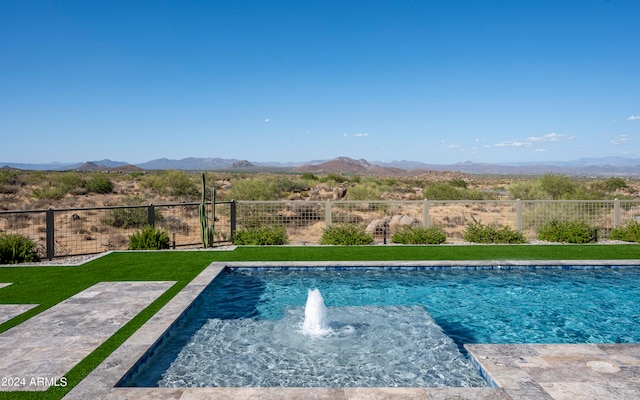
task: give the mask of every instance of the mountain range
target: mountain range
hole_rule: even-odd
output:
[[[329,160],[316,160],[295,163],[271,162],[252,162],[245,160],[217,158],[197,158],[191,157],[178,160],[163,158],[136,164],[120,161],[114,161],[107,159],[82,163],[54,163],[38,164],[0,163],[5,168],[12,168],[26,170],[42,170],[63,171],[67,170],[90,171],[114,171],[127,172],[147,170],[163,170],[168,169],[198,171],[205,170],[287,172],[341,173],[388,176],[417,175],[425,171],[456,171],[473,174],[518,175],[539,175],[547,173],[563,174],[577,176],[617,176],[640,177],[640,158],[611,157],[593,158],[582,158],[570,161],[502,163],[479,163],[469,161],[451,164],[431,164],[418,161],[401,160],[388,162],[357,160],[346,157],[339,157]]]

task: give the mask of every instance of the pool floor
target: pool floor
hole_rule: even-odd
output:
[[[226,267],[258,266],[263,267],[282,267],[284,263],[213,263],[205,270],[69,393],[65,398],[73,399],[96,398],[118,399],[123,398],[149,399],[154,398],[178,399],[221,398],[247,399],[252,398],[324,398],[329,399],[414,398],[437,399],[453,398],[466,399],[619,399],[640,398],[640,344],[596,344],[560,345],[554,344],[464,345],[483,373],[496,387],[468,388],[216,388],[123,388],[115,386],[137,363],[210,282]],[[604,265],[602,261],[583,262],[551,262],[547,265]],[[482,266],[499,265],[503,267],[509,263],[501,262],[481,262]],[[637,261],[616,261],[614,265],[638,265]],[[286,263],[285,266],[302,267],[305,263]],[[409,262],[397,265],[437,264]],[[439,265],[451,266],[457,263],[446,262]],[[388,266],[391,262],[383,262],[380,266]],[[514,267],[525,262],[513,262]],[[368,266],[377,265],[369,261]],[[324,264],[315,262],[313,266]],[[326,265],[337,265],[333,262]]]

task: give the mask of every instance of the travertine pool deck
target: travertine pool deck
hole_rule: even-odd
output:
[[[1,324],[29,310],[38,306],[37,304],[0,304],[0,324]],[[11,283],[0,283],[0,289],[11,285]]]
[[[65,374],[78,363],[174,284],[176,282],[101,282],[67,299],[20,324],[0,334],[0,376],[5,384],[0,384],[0,391],[16,391],[21,390],[32,391],[45,390],[63,380]]]
[[[1,324],[9,320],[38,306],[37,304],[0,304],[0,324]]]
[[[242,267],[255,266],[263,267],[350,266],[355,264],[342,262],[286,263],[213,263],[200,274],[71,391],[64,399],[240,399],[518,399],[640,399],[640,344],[614,345],[587,344],[571,345],[537,345],[525,344],[509,345],[475,344],[465,346],[485,376],[496,387],[476,388],[177,388],[136,388],[116,387],[119,381],[156,342],[184,312],[198,295],[226,266]],[[61,376],[84,357],[75,354],[80,350],[86,354],[115,332],[111,323],[95,319],[103,312],[111,313],[110,318],[133,303],[138,305],[126,310],[127,322],[168,288],[173,282],[134,282],[140,286],[134,289],[133,282],[109,282],[96,285],[0,335],[0,376],[32,375],[51,360],[72,354],[76,356],[54,372],[46,371],[51,376]],[[506,268],[528,265],[532,262],[508,261],[482,262],[412,262],[366,262],[367,266],[455,266],[471,265]],[[571,261],[535,262],[536,265],[594,265],[639,266],[640,261]],[[115,290],[126,293],[124,302],[106,306],[95,298],[100,293]],[[45,341],[51,336],[62,337],[53,344]],[[15,362],[14,351],[26,365]],[[24,335],[31,335],[31,340],[25,340]],[[74,312],[65,312],[63,305]],[[78,312],[86,316],[78,319]],[[113,325],[124,325],[124,320]]]

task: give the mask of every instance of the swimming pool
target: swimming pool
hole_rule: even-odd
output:
[[[271,359],[264,357],[265,349],[284,348],[299,338],[302,345],[317,350],[336,345],[337,353],[345,353],[342,343],[354,338],[347,335],[309,340],[294,329],[301,321],[308,288],[319,288],[325,298],[329,313],[338,328],[350,325],[365,336],[384,339],[397,328],[383,333],[375,332],[378,326],[399,327],[416,335],[373,342],[376,349],[394,350],[403,347],[397,344],[404,341],[411,351],[433,345],[416,341],[433,329],[435,341],[441,341],[454,365],[454,385],[445,379],[435,385],[452,386],[478,386],[483,384],[472,375],[461,377],[456,375],[458,371],[468,372],[468,367],[454,354],[456,345],[460,351],[463,343],[640,343],[640,328],[637,301],[640,290],[640,273],[637,269],[607,268],[585,270],[555,269],[486,270],[482,269],[414,269],[349,268],[320,271],[311,268],[301,271],[246,268],[225,270],[199,297],[196,304],[143,366],[123,386],[178,386],[178,377],[187,375],[187,365],[203,354],[210,353],[218,361],[195,360],[197,375],[205,375],[207,380],[188,383],[197,386],[361,386],[433,385],[426,380],[429,374],[443,374],[438,370],[415,374],[426,368],[419,361],[431,355],[418,353],[418,360],[409,362],[403,349],[396,358],[409,367],[398,382],[386,380],[388,375],[376,376],[372,382],[352,382],[348,380],[357,368],[370,362],[359,361],[336,373],[347,376],[346,380],[330,376],[323,382],[273,382],[261,375],[274,359],[284,358],[284,354],[277,354]],[[283,376],[297,375],[306,356],[299,354],[287,361],[295,365],[276,366]],[[209,380],[210,376],[220,371],[241,371],[241,379],[235,381]],[[308,367],[312,376],[329,374],[346,361],[335,361],[322,371],[312,363]],[[250,365],[233,363],[247,362],[257,366],[259,373],[247,372]],[[384,369],[391,361],[384,359],[374,369]],[[190,342],[195,336],[209,343],[205,345]],[[250,375],[260,376],[257,381],[243,380]],[[234,342],[241,347],[232,348],[226,345]],[[355,336],[357,342],[363,342],[362,336]],[[235,353],[233,358],[219,358]],[[214,353],[212,348],[227,354]]]

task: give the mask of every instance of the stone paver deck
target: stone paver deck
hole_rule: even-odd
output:
[[[44,311],[21,324],[0,334],[0,378],[12,378],[10,384],[0,385],[0,391],[34,390],[43,390],[62,381],[67,372],[174,284],[176,282],[101,282]]]
[[[1,324],[39,305],[35,304],[0,304],[0,324]]]
[[[599,400],[623,400],[640,399],[640,344],[529,344],[495,345],[465,345],[465,347],[481,367],[487,377],[514,399]]]

